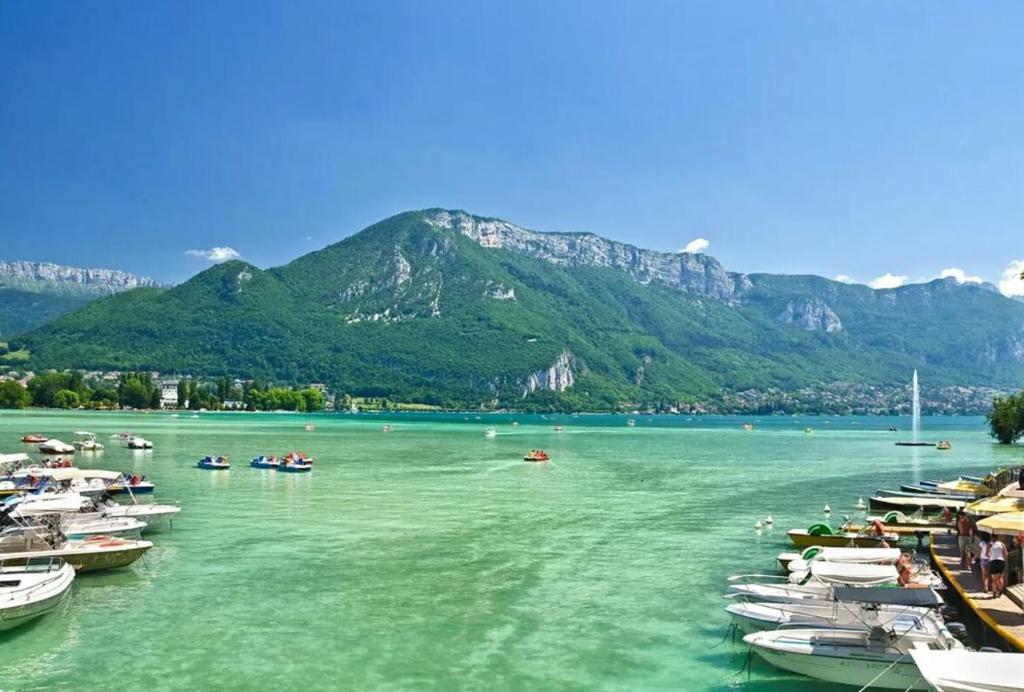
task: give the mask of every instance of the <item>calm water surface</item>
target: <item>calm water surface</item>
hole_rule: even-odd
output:
[[[540,417],[506,417],[443,416],[391,417],[394,432],[382,433],[383,416],[252,414],[136,414],[4,412],[0,416],[0,452],[23,451],[19,436],[35,430],[69,440],[73,430],[90,429],[102,437],[126,429],[155,441],[155,450],[137,453],[111,444],[101,455],[79,455],[78,465],[146,473],[157,485],[157,498],[180,500],[184,509],[171,530],[149,535],[156,545],[144,561],[119,572],[78,577],[65,611],[1,636],[0,689],[485,689],[656,689],[819,690],[822,684],[778,673],[760,662],[741,674],[746,652],[742,645],[722,641],[728,622],[721,596],[728,573],[772,571],[788,530],[818,520],[827,501],[839,516],[876,488],[963,472],[982,475],[995,465],[1024,462],[1022,452],[992,445],[981,418],[925,418],[925,437],[953,439],[952,452],[894,447],[890,422],[909,428],[907,419],[810,417],[753,419],[756,430],[744,433],[737,418],[640,417],[632,430],[622,416]],[[292,449],[316,455],[316,470],[300,477],[250,469],[249,457]],[[236,466],[228,473],[194,469],[199,455],[229,454]],[[554,460],[540,465],[520,461],[530,447],[547,448]],[[752,523],[771,512],[776,529],[755,536]],[[490,424],[500,432],[494,440],[482,434]]]

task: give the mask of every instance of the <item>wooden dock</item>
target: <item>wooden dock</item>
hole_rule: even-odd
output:
[[[983,623],[1010,646],[1020,652],[1024,652],[1024,610],[1004,595],[996,600],[981,591],[981,578],[979,573],[962,569],[959,550],[955,537],[949,538],[934,536],[931,545],[931,553],[933,561],[938,568],[946,582],[959,594],[965,605],[971,609]]]

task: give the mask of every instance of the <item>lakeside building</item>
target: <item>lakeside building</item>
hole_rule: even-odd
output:
[[[178,390],[179,380],[162,380],[160,383],[160,404],[161,408],[176,408],[178,405]]]

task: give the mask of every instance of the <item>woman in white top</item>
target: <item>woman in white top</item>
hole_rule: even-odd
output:
[[[990,589],[990,558],[989,551],[991,538],[986,532],[979,532],[977,545],[982,582],[983,592],[988,593]]]
[[[1001,596],[1005,587],[1004,574],[1006,564],[1007,550],[1006,546],[1001,539],[995,537],[989,545],[989,566],[991,577],[993,596],[997,598]]]

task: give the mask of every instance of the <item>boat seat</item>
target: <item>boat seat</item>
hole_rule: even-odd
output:
[[[1024,584],[1017,584],[1015,585],[1006,587],[1004,594],[1014,603],[1024,611]]]

